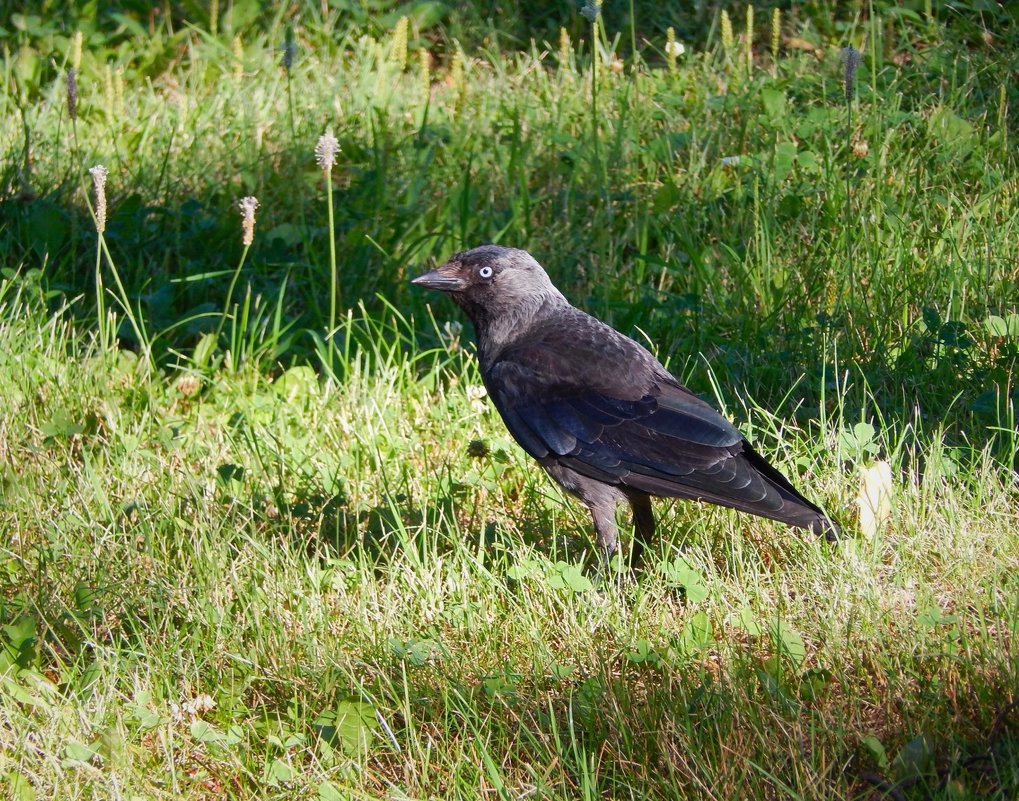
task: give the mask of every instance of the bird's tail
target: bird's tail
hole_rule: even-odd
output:
[[[820,508],[802,495],[781,472],[776,469],[744,442],[744,456],[783,498],[783,506],[779,510],[757,513],[797,527],[805,528],[831,542],[841,539],[843,535],[840,525]]]
[[[815,534],[824,536],[827,541],[831,542],[835,542],[843,538],[843,531],[837,522],[822,512],[815,519],[808,527],[811,532]]]

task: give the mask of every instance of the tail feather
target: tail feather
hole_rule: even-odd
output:
[[[784,502],[781,510],[767,516],[794,526],[805,528],[818,535],[823,535],[828,542],[835,542],[843,537],[840,525],[820,508],[802,495],[785,476],[770,464],[744,440],[743,456],[778,492],[782,497]]]

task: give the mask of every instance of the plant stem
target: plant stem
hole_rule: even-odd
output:
[[[109,348],[108,334],[106,324],[106,315],[102,274],[102,248],[97,241],[96,254],[95,277],[95,287],[97,307],[97,322],[99,333],[101,351],[106,352]]]
[[[598,27],[597,18],[591,24],[592,35],[591,38],[591,63],[592,81],[591,126],[594,152],[596,163],[601,164],[598,132],[597,102],[598,100],[597,90],[598,78],[598,64],[597,41]]]
[[[631,57],[631,66],[636,69],[638,54],[636,40],[636,31],[635,0],[630,0],[629,6],[630,18]]]
[[[329,324],[328,334],[331,342],[336,328],[336,320],[338,300],[338,280],[335,237],[334,220],[333,187],[331,176],[332,166],[326,168],[325,173],[327,188],[327,206],[330,261],[330,287]]]
[[[241,257],[231,279],[220,320],[216,330],[215,337],[217,343],[222,331],[223,327],[231,306],[233,294],[248,253],[250,245],[245,245],[243,249]]]
[[[851,170],[853,119],[852,110],[852,97],[847,93],[846,101],[847,109],[846,154],[845,180],[846,201],[846,213],[845,230],[848,274],[850,290],[856,286],[856,279],[854,261],[853,234],[853,216]]]
[[[117,298],[126,315],[141,349],[143,353],[143,361],[146,367],[150,367],[150,345],[143,322],[134,313],[128,296],[112,258],[104,235],[99,232],[99,246],[106,257],[117,291]]]

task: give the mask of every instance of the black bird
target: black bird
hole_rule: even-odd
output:
[[[715,410],[679,383],[643,346],[575,307],[558,291],[538,262],[523,250],[487,244],[452,256],[445,264],[413,280],[412,284],[445,292],[467,313],[475,327],[480,371],[487,390],[513,437],[565,490],[584,501],[592,514],[598,544],[608,559],[617,549],[616,505],[625,500],[631,505],[636,536],[630,559],[635,564],[656,531],[650,496],[675,497],[706,501],[811,530],[832,540],[840,535],[839,527],[750,446],[741,433]]]

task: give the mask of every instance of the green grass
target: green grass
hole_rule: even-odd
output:
[[[625,71],[600,67],[592,106],[590,25],[575,14],[565,63],[557,42],[526,44],[518,20],[414,21],[407,71],[399,72],[389,33],[399,14],[321,20],[318,3],[263,18],[240,3],[217,19],[160,16],[122,29],[84,15],[77,123],[70,127],[62,84],[70,35],[49,17],[23,18],[0,32],[6,94],[0,97],[0,144],[6,157],[0,206],[0,594],[0,787],[15,798],[875,798],[882,782],[906,799],[1016,798],[1019,787],[1019,538],[1015,381],[1019,341],[1017,157],[1014,21],[1001,11],[985,44],[976,12],[784,15],[784,33],[816,44],[819,56],[786,43],[771,63],[769,16],[758,8],[753,67],[748,74],[744,41],[723,53],[713,19],[615,18],[599,30],[599,58],[617,46]],[[511,441],[487,399],[452,304],[412,291],[406,278],[455,249],[491,239],[529,248],[572,300],[653,344],[675,372],[720,404],[769,457],[855,533],[833,547],[764,520],[693,504],[658,502],[662,540],[634,580],[595,575],[588,515],[561,495]],[[855,534],[860,469],[888,460],[895,490],[889,521],[872,537]],[[106,252],[95,239],[87,167],[110,169]],[[343,147],[332,175],[334,228],[313,146],[330,126]],[[839,49],[851,42],[864,51],[848,133]],[[670,74],[661,55],[665,24],[701,33]],[[259,197],[254,245],[242,246],[237,199]],[[464,40],[464,82],[451,80],[452,32]],[[289,74],[278,65],[287,25],[299,47]],[[417,46],[436,57],[427,95],[418,71]],[[739,38],[745,11],[730,8]],[[97,257],[105,302],[96,303]]]

